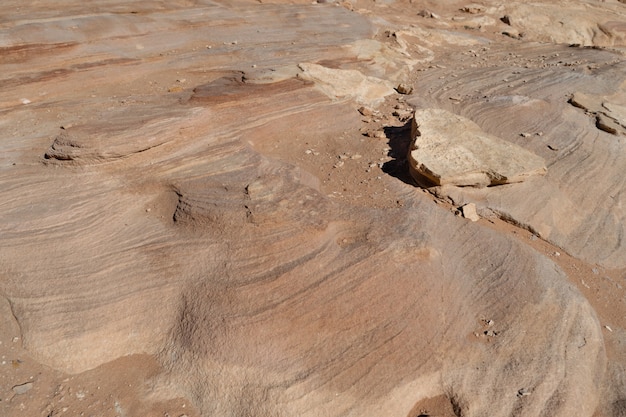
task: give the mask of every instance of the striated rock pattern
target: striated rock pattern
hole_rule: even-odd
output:
[[[0,357],[0,414],[8,416],[81,414],[209,417],[364,416],[620,416],[626,411],[625,213],[626,135],[603,128],[606,116],[623,127],[625,61],[622,38],[623,6],[618,1],[553,3],[432,1],[341,2],[158,1],[147,4],[114,0],[27,3],[8,0],[0,17],[0,138]],[[553,19],[575,17],[586,24],[567,21],[562,30],[532,23],[546,9]],[[422,190],[410,177],[411,168],[424,174],[435,186]],[[571,25],[592,31],[571,33]]]

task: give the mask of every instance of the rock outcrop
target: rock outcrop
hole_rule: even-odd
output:
[[[419,182],[429,182],[435,185],[448,185],[481,187],[519,182],[536,175],[545,175],[546,169],[544,159],[516,145],[500,139],[481,130],[479,126],[467,119],[441,109],[416,110],[413,121],[412,143],[408,158],[412,175]]]

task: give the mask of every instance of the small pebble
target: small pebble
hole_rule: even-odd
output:
[[[26,383],[20,384],[12,387],[13,392],[17,395],[21,395],[24,394],[32,389],[33,385],[33,383],[32,382],[28,382]]]
[[[413,87],[409,85],[402,83],[401,84],[400,83],[396,89],[396,90],[398,93],[407,95],[412,93],[413,91]]]
[[[358,109],[358,110],[361,115],[365,116],[369,116],[373,115],[373,114],[372,110],[363,106]]]

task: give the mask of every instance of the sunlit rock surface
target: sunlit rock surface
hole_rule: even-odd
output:
[[[0,146],[0,204],[1,414],[11,416],[72,413],[89,415],[286,416],[618,416],[626,414],[625,223],[624,4],[618,1],[500,2],[423,1],[285,2],[246,1],[64,2],[4,2],[0,23]],[[438,180],[425,189],[411,179],[411,142],[436,137],[441,141],[460,140],[459,157],[489,158],[485,150],[501,149],[497,168],[470,182]],[[477,206],[475,222],[457,215],[468,202]],[[468,148],[471,135],[492,141]],[[435,156],[451,160],[450,150],[436,148]],[[413,122],[422,136],[410,135]]]

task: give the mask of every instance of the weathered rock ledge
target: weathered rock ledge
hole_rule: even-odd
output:
[[[411,173],[418,183],[428,182],[432,185],[449,185],[481,187],[519,182],[536,175],[544,175],[547,171],[544,159],[518,146],[486,133],[476,124],[470,120],[441,109],[422,109],[415,112],[412,131],[412,146],[408,156]]]

